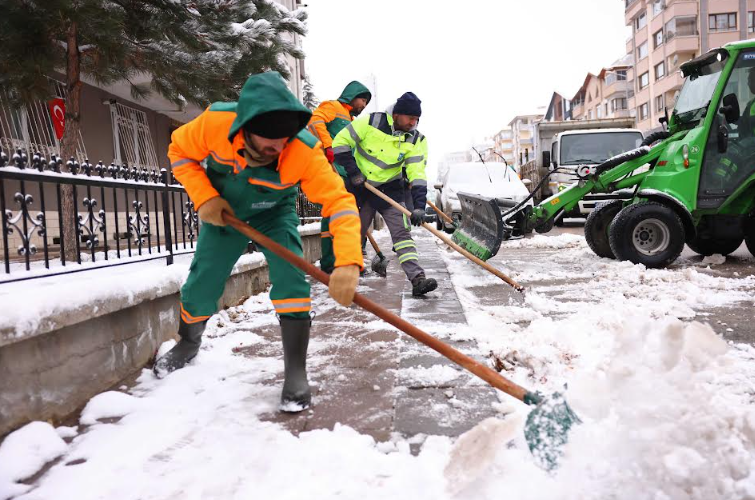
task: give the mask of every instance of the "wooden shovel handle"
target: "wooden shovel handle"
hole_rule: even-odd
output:
[[[431,232],[449,246],[473,262],[495,275],[518,291],[523,292],[524,288],[516,282],[497,269],[472,254],[455,243],[445,235],[427,223],[422,223],[421,226]],[[407,209],[368,183],[364,183],[364,186],[370,191],[406,215],[411,217],[411,212]]]
[[[381,254],[380,248],[379,247],[377,243],[374,239],[371,234],[371,232],[367,232],[367,237],[376,253]]]
[[[361,307],[421,342],[498,389],[522,401],[528,393],[526,389],[505,378],[495,371],[437,339],[358,293],[354,294],[354,302]],[[300,269],[325,285],[329,285],[329,275],[235,217],[223,211],[223,218],[225,222],[249,238]]]
[[[450,224],[455,227],[455,224],[453,220],[446,214],[442,211],[434,204],[429,200],[427,200],[428,205],[443,219],[449,224]]]

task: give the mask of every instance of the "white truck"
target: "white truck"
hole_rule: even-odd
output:
[[[578,168],[594,166],[615,155],[639,147],[644,138],[642,132],[632,128],[634,121],[631,117],[593,120],[552,122],[539,122],[534,125],[534,138],[535,152],[534,159],[522,167],[520,174],[522,178],[530,180],[529,189],[535,189],[543,177],[551,173],[548,181],[544,182],[534,199],[536,204],[579,180],[576,174]],[[564,218],[575,217],[586,217],[598,202],[630,196],[628,193],[615,192],[606,194],[586,196],[572,213],[562,215],[555,223],[560,224]]]

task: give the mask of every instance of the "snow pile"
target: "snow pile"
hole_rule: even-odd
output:
[[[563,249],[564,248],[588,248],[583,236],[579,235],[567,233],[556,236],[535,235],[529,238],[524,238],[516,240],[511,240],[502,242],[501,247],[502,251],[506,249],[521,248]]]
[[[0,500],[4,500],[28,491],[32,487],[18,482],[29,478],[39,471],[45,464],[65,453],[66,449],[65,443],[50,424],[43,422],[32,422],[11,434],[0,444]]]
[[[510,498],[537,499],[659,498],[673,500],[748,499],[755,493],[755,408],[751,395],[755,387],[755,351],[751,348],[731,348],[707,326],[697,323],[685,325],[676,319],[660,324],[637,321],[630,322],[619,332],[617,345],[595,371],[571,379],[566,397],[584,423],[572,428],[561,465],[555,474],[550,475],[534,465],[522,436],[523,420],[529,409],[520,404],[513,419],[520,424],[517,432],[510,432],[510,424],[483,422],[487,437],[501,436],[496,457],[490,458],[489,441],[465,437],[456,443],[452,456],[480,456],[481,462],[469,461],[473,479],[459,486],[458,463],[446,470],[447,477],[456,479],[455,490],[463,490],[464,498],[493,498],[504,486]],[[504,446],[512,438],[513,447]],[[474,429],[468,435],[480,432]]]

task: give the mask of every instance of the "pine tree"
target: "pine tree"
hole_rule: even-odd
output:
[[[74,157],[80,126],[81,75],[85,74],[101,85],[125,81],[130,83],[132,96],[142,98],[155,91],[179,106],[189,102],[203,107],[216,100],[236,100],[242,85],[250,74],[271,70],[279,71],[285,78],[289,76],[285,55],[300,59],[305,56],[294,44],[293,37],[305,35],[306,12],[298,10],[292,12],[272,0],[5,0],[0,3],[0,88],[6,89],[16,105],[52,97],[48,77],[54,69],[65,68],[67,90],[65,128],[61,143],[61,157]],[[72,221],[74,212],[71,186],[62,186],[64,221]],[[75,257],[75,231],[67,222],[63,229],[67,260]],[[145,74],[152,76],[148,84],[131,83]]]
[[[307,75],[303,88],[304,94],[303,99],[303,103],[308,109],[314,110],[320,103],[313,90],[313,86],[310,81]]]

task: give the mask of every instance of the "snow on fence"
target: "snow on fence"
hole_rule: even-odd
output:
[[[20,149],[9,158],[0,146],[0,210],[2,222],[2,252],[5,277],[0,282],[18,281],[43,276],[75,272],[107,265],[120,265],[164,258],[170,266],[175,255],[193,252],[200,226],[194,206],[182,186],[174,179],[169,171],[131,167],[127,163],[104,165],[101,161],[94,166],[87,160],[79,162],[72,158],[66,162],[69,172],[62,172],[63,159],[52,155],[48,161],[38,152],[30,157]],[[75,209],[70,222],[76,229],[76,263],[93,263],[72,269],[65,257],[65,243],[60,228],[64,226],[61,191],[63,185],[73,185],[73,204]],[[313,204],[300,192],[295,204],[302,224],[320,219],[320,206]]]

